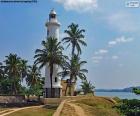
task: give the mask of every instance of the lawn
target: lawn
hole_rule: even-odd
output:
[[[30,108],[18,111],[14,113],[7,115],[8,116],[52,116],[57,107],[55,106],[51,107],[45,106],[47,107],[40,108],[34,107],[36,108]]]

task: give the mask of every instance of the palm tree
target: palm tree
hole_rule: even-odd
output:
[[[70,76],[69,83],[68,84],[70,88],[69,89],[69,93],[71,96],[71,88],[72,82],[73,82],[77,83],[76,82],[79,77],[81,80],[85,80],[86,78],[85,72],[86,73],[89,71],[86,69],[81,69],[82,66],[86,63],[88,62],[84,61],[80,61],[80,57],[77,55],[75,53],[71,60],[68,60],[68,62],[65,62],[63,69],[64,67],[64,71],[63,71],[57,74],[60,75],[63,77]]]
[[[4,72],[2,63],[0,61],[0,79],[3,78]]]
[[[20,60],[22,59],[15,54],[11,54],[8,56],[6,56],[6,60],[4,61],[6,65],[5,67],[5,71],[10,79],[11,79],[12,85],[12,90],[13,94],[17,94],[19,88],[18,88],[20,80],[20,76],[22,74],[20,72],[22,71],[20,70],[21,68],[20,66],[21,64]]]
[[[82,85],[81,86],[84,93],[85,94],[89,93],[93,93],[95,91],[92,89],[96,88],[91,84],[90,80],[89,83],[87,80],[83,80],[85,81],[82,81]]]
[[[38,92],[38,88],[35,87],[39,87],[37,86],[41,85],[41,80],[42,82],[41,77],[41,73],[38,67],[34,64],[31,66],[29,66],[27,75],[26,80],[26,82],[29,87],[30,88],[26,88],[26,91],[25,91],[29,101],[29,95],[34,94],[34,96],[36,92],[37,93]],[[39,97],[40,99],[40,96]]]
[[[21,59],[20,62],[21,62],[20,65],[21,70],[20,68],[21,72],[21,81],[23,81],[23,80],[27,75],[28,70],[29,66],[28,67],[27,62],[29,61]]]
[[[51,37],[49,37],[46,42],[44,41],[42,41],[42,46],[45,48],[41,49],[37,49],[35,52],[35,56],[33,57],[37,60],[35,60],[35,64],[40,64],[39,68],[41,68],[47,65],[49,66],[50,73],[51,87],[51,97],[53,97],[52,94],[52,83],[53,69],[54,65],[58,65],[58,66],[62,65],[62,61],[63,62],[65,57],[62,53],[63,47],[59,44],[61,43],[57,41],[57,38]]]
[[[81,54],[82,53],[81,49],[80,44],[86,46],[88,45],[84,42],[84,35],[82,34],[86,31],[83,29],[79,29],[79,28],[78,24],[76,24],[72,23],[72,24],[68,26],[68,29],[64,31],[68,36],[62,39],[63,42],[64,40],[64,43],[68,43],[67,48],[71,45],[72,47],[72,53],[71,53],[73,57],[75,53],[75,47],[77,51],[77,54]]]
[[[33,86],[39,82],[40,82],[41,74],[39,68],[35,65],[31,66],[29,66],[29,68],[26,80],[28,86]]]

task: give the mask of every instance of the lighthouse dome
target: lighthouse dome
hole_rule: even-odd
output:
[[[56,16],[56,12],[53,8],[50,13],[51,14],[55,14]]]

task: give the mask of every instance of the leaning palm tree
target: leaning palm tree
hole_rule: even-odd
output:
[[[19,72],[21,72],[20,68],[21,70],[20,64],[21,66],[21,58],[19,57],[15,54],[11,54],[8,56],[6,56],[6,60],[4,61],[6,65],[5,67],[5,71],[8,76],[10,79],[12,83],[12,92],[13,94],[17,94],[19,87],[18,89],[20,80],[21,73]]]
[[[63,71],[58,73],[58,75],[62,75],[60,76],[65,77],[69,76],[70,77],[68,85],[69,85],[69,95],[71,95],[71,90],[72,82],[76,83],[77,79],[80,78],[81,80],[85,80],[86,78],[85,72],[86,74],[88,71],[89,70],[85,69],[80,68],[86,63],[88,62],[84,61],[80,61],[80,57],[79,56],[74,54],[74,55],[70,61],[69,59],[67,63],[66,61],[63,68],[65,70]]]
[[[64,43],[68,43],[67,47],[69,47],[71,44],[72,48],[72,54],[71,52],[72,56],[75,54],[75,48],[77,50],[77,54],[81,54],[82,52],[80,45],[80,44],[86,46],[87,46],[87,45],[84,40],[84,34],[82,34],[86,31],[83,29],[79,29],[79,28],[78,24],[76,24],[72,23],[72,24],[68,26],[68,29],[64,31],[68,36],[62,39],[63,42],[64,40]]]
[[[51,97],[53,97],[52,94],[52,81],[53,71],[54,65],[58,65],[58,66],[62,65],[62,61],[63,62],[65,57],[62,53],[63,47],[59,44],[61,43],[57,41],[57,38],[51,37],[49,37],[46,42],[44,41],[42,41],[42,46],[45,48],[41,49],[37,49],[35,52],[35,57],[34,55],[35,60],[35,64],[40,64],[39,68],[43,68],[43,67],[48,65],[49,67],[50,72],[51,88]]]

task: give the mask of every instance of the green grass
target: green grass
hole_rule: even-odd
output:
[[[83,108],[88,116],[120,116],[120,115],[115,108],[112,107],[115,105],[115,104],[108,100],[103,98],[97,97],[86,97],[82,99],[76,101],[75,103]]]
[[[56,107],[51,107],[45,106],[47,107],[39,108],[30,108],[18,111],[8,115],[6,116],[52,116],[55,111],[57,107],[55,106]]]

